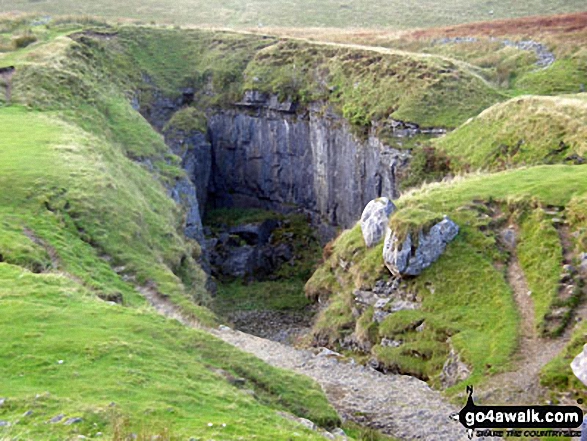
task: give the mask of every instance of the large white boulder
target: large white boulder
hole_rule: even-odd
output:
[[[367,247],[371,247],[379,243],[385,235],[387,230],[390,216],[396,209],[395,205],[386,197],[380,197],[369,202],[362,213],[360,224],[364,239]]]

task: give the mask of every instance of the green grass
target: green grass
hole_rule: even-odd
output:
[[[166,185],[182,173],[160,137],[131,107],[123,94],[129,77],[122,74],[110,83],[102,81],[108,76],[95,47],[87,49],[60,37],[43,45],[33,45],[9,55],[18,62],[14,93],[15,102],[29,105],[0,107],[0,266],[1,340],[8,343],[0,349],[0,370],[4,378],[2,394],[8,402],[0,408],[0,419],[21,423],[1,430],[0,437],[63,439],[81,434],[92,436],[100,431],[110,438],[124,438],[134,432],[146,437],[159,433],[165,439],[185,439],[192,436],[270,439],[287,439],[294,431],[311,440],[317,436],[277,416],[275,409],[285,410],[329,427],[338,423],[338,417],[318,387],[308,379],[272,368],[207,335],[159,317],[134,288],[148,284],[201,323],[214,324],[217,318],[205,307],[210,298],[204,287],[205,276],[197,261],[201,253],[197,243],[183,238],[182,211],[167,195]],[[246,380],[245,388],[253,390],[255,396],[237,389],[214,371],[217,367]],[[79,425],[49,424],[45,422],[59,413],[84,419]],[[160,169],[145,166],[147,160],[166,164]],[[118,301],[122,306],[108,304],[98,299]],[[22,419],[23,412],[33,410],[32,416]]]
[[[227,282],[218,284],[218,292],[214,302],[214,308],[220,315],[234,311],[265,310],[303,310],[310,303],[304,295],[304,280],[292,278],[290,279],[271,281],[259,281],[246,284],[241,281]]]
[[[497,245],[497,231],[507,219],[506,214],[493,218],[487,215],[488,206],[516,207],[522,216],[520,241],[518,249],[520,260],[534,294],[537,325],[555,303],[561,266],[562,251],[556,232],[549,221],[519,202],[532,200],[539,205],[573,206],[573,225],[577,228],[584,226],[587,218],[582,202],[587,190],[587,166],[571,166],[555,164],[489,174],[470,175],[445,183],[430,184],[406,194],[395,202],[398,208],[391,220],[392,230],[399,219],[412,229],[419,229],[447,214],[461,229],[456,239],[450,243],[441,258],[416,278],[407,281],[407,288],[422,298],[422,310],[392,314],[379,327],[379,338],[401,339],[405,344],[397,348],[374,346],[373,353],[386,367],[426,378],[436,385],[443,361],[449,350],[447,337],[465,362],[472,368],[472,375],[467,381],[474,384],[485,381],[487,375],[506,369],[517,346],[518,315],[504,271],[508,256]],[[380,250],[372,259],[363,242],[357,226],[342,234],[333,245],[328,259],[307,285],[307,295],[315,297],[318,292],[323,299],[330,298],[330,303],[321,313],[314,327],[315,338],[325,340],[334,345],[354,330],[357,319],[352,316],[353,290],[360,287],[370,287],[375,280],[364,268],[378,268],[384,278],[386,274]],[[417,316],[425,319],[424,332],[411,331],[404,326]],[[368,331],[369,325],[361,322],[360,331]]]
[[[587,120],[587,106],[582,94],[559,97],[543,97],[531,96],[516,98],[489,108],[448,135],[435,141],[434,145],[451,158],[451,167],[456,170],[476,169],[493,170],[537,164],[562,162],[574,154],[582,157],[587,151],[585,124]]]
[[[271,0],[256,0],[244,4],[235,0],[225,0],[213,5],[203,1],[183,0],[176,2],[148,0],[140,2],[136,0],[121,4],[110,0],[99,0],[94,2],[74,3],[68,0],[59,0],[48,4],[20,0],[16,0],[3,7],[4,12],[19,11],[59,14],[101,15],[112,18],[126,17],[146,21],[156,20],[162,22],[185,24],[206,24],[221,27],[240,27],[275,26],[298,27],[344,27],[351,28],[378,27],[402,29],[408,28],[450,25],[467,22],[533,15],[561,13],[584,10],[584,4],[578,0],[548,2],[544,0],[534,0],[518,4],[488,4],[479,0],[470,2],[459,0],[448,5],[425,0],[407,4],[397,0],[386,2],[345,2],[327,0],[318,4],[304,0],[288,3]]]
[[[587,82],[587,51],[583,49],[571,55],[556,61],[547,69],[530,71],[522,75],[514,82],[513,87],[524,92],[539,95],[548,95],[569,94],[581,92],[585,91],[584,87]]]
[[[292,41],[283,41],[259,52],[245,70],[246,80],[244,87],[278,94],[283,98],[290,97],[305,103],[327,98],[350,123],[360,127],[370,126],[371,121],[383,121],[390,117],[401,120],[414,122],[426,127],[454,127],[489,106],[503,99],[501,94],[462,64],[449,59],[400,51],[388,50],[372,51],[348,47],[336,47]]]
[[[586,399],[585,386],[573,373],[570,364],[576,356],[580,354],[586,341],[586,337],[587,327],[583,323],[573,335],[571,340],[560,354],[549,362],[541,371],[541,384],[547,387],[553,392],[558,392],[571,393],[578,398]]]
[[[188,329],[176,322],[167,320],[146,309],[135,309],[112,306],[99,301],[84,287],[60,274],[33,274],[22,268],[0,262],[0,297],[3,313],[0,319],[2,341],[6,342],[0,350],[0,370],[4,378],[2,396],[7,400],[0,410],[0,418],[13,422],[19,418],[19,424],[3,430],[2,435],[38,439],[65,439],[77,433],[92,437],[99,431],[110,437],[120,425],[125,436],[135,433],[170,434],[169,439],[185,439],[191,436],[219,437],[226,439],[252,438],[259,439],[287,439],[295,431],[308,440],[319,437],[279,417],[273,409],[281,409],[309,418],[324,426],[332,426],[339,420],[317,385],[310,380],[269,366],[200,331]],[[70,426],[45,423],[58,414],[84,418],[82,423]],[[220,368],[234,377],[242,377],[246,381],[240,390],[215,371]],[[245,389],[255,390],[255,396],[243,393]],[[30,409],[34,413],[23,419],[22,414]]]
[[[6,143],[0,151],[2,177],[0,186],[12,189],[0,196],[1,213],[15,213],[21,223],[57,250],[58,255],[63,252],[64,265],[81,266],[70,249],[80,248],[79,241],[91,245],[94,254],[109,256],[115,265],[124,265],[126,273],[135,276],[137,284],[154,283],[163,294],[171,297],[195,314],[199,311],[192,301],[207,302],[207,294],[202,286],[204,275],[193,259],[199,252],[198,244],[185,242],[181,236],[178,207],[166,196],[165,189],[143,168],[129,160],[111,144],[61,120],[56,116],[13,107],[0,109],[0,126]],[[59,225],[76,239],[71,246],[64,241],[52,240],[54,225]],[[194,283],[185,285],[173,272],[179,272],[182,267],[190,268]],[[105,265],[99,263],[92,269],[98,258],[82,260],[91,275]],[[201,309],[202,319],[210,320],[210,314]],[[20,239],[28,244],[31,240],[21,234]]]
[[[557,298],[560,277],[562,266],[563,251],[556,228],[540,209],[536,209],[533,213],[528,215],[521,223],[519,242],[517,248],[517,255],[527,281],[528,287],[532,293],[532,299],[534,304],[535,320],[535,326],[539,329],[543,329],[545,317],[552,307]]]
[[[394,213],[389,220],[389,227],[398,239],[398,243],[402,244],[409,234],[413,243],[417,246],[419,234],[428,232],[431,227],[442,220],[442,216],[437,213],[415,207],[408,207],[405,209]]]

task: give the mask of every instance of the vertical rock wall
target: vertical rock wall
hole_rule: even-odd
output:
[[[316,214],[319,220],[328,224],[350,227],[357,221],[365,205],[371,200],[382,195],[394,198],[398,196],[396,172],[407,165],[409,152],[386,147],[372,134],[362,141],[353,135],[347,122],[317,102],[303,113],[295,112],[294,104],[278,103],[275,98],[249,94],[237,109],[214,112],[208,119],[210,141],[212,145],[212,176],[209,188],[210,203],[215,206],[263,207],[276,209],[293,203]]]

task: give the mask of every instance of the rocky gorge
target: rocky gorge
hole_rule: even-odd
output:
[[[198,208],[201,215],[206,205],[213,207],[261,208],[284,212],[300,208],[310,215],[315,224],[321,226],[324,237],[330,239],[334,234],[333,226],[348,228],[354,224],[369,201],[380,196],[399,197],[399,175],[407,169],[410,156],[409,151],[387,146],[371,132],[363,140],[353,133],[349,123],[330,109],[326,103],[313,103],[303,110],[291,101],[279,102],[276,96],[252,92],[248,92],[232,109],[208,110],[206,134],[196,130],[183,130],[170,127],[165,133],[166,141],[173,151],[181,157],[183,166],[196,188]],[[172,116],[172,112],[156,111],[146,116],[155,127],[163,127],[166,123],[159,118]],[[399,137],[410,136],[405,130],[399,129]],[[188,225],[198,220],[188,214]],[[175,104],[181,108],[181,100]]]

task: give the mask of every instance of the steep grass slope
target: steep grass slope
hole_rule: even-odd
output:
[[[2,396],[0,437],[32,439],[68,439],[81,435],[125,439],[133,434],[144,440],[159,434],[163,440],[197,437],[284,439],[297,432],[304,438],[317,439],[313,433],[275,414],[278,409],[311,419],[324,426],[336,425],[340,421],[319,388],[310,380],[270,367],[206,334],[158,317],[136,289],[147,288],[179,305],[185,314],[205,324],[215,323],[215,316],[205,307],[209,299],[200,262],[200,245],[183,237],[183,210],[168,197],[168,189],[182,173],[178,158],[170,154],[162,139],[131,106],[125,92],[131,75],[109,76],[99,63],[104,62],[61,33],[72,31],[72,24],[41,37],[36,44],[0,55],[0,63],[17,66],[14,76],[5,80],[5,103],[0,109],[0,286],[0,320]]]
[[[507,369],[517,345],[518,315],[506,274],[506,268],[511,255],[499,239],[502,230],[510,225],[520,225],[517,254],[532,293],[535,320],[533,324],[538,330],[560,332],[548,327],[553,311],[565,306],[575,306],[577,298],[561,297],[560,275],[564,260],[556,226],[549,216],[550,207],[557,207],[559,217],[574,216],[575,222],[572,227],[578,238],[585,227],[582,201],[587,191],[585,183],[587,166],[550,165],[456,179],[448,183],[429,185],[404,195],[397,201],[398,211],[391,216],[390,228],[395,231],[413,231],[423,228],[428,219],[447,215],[461,227],[459,234],[439,260],[416,278],[404,281],[400,288],[416,297],[421,303],[421,309],[396,312],[377,325],[369,315],[372,311],[367,310],[357,319],[354,301],[354,289],[371,289],[377,280],[386,280],[389,275],[382,262],[382,244],[371,249],[365,247],[359,226],[342,234],[332,246],[331,253],[306,286],[307,296],[329,300],[314,328],[315,339],[335,346],[344,344],[344,338],[354,333],[355,338],[372,346],[371,353],[385,369],[415,374],[439,385],[441,368],[452,346],[473,372],[467,382],[483,382],[487,375]],[[381,344],[384,339],[404,342],[396,348]],[[571,250],[576,257],[581,245],[577,241],[577,249]],[[423,330],[414,329],[421,323],[426,323]]]
[[[587,121],[587,96],[582,94],[567,96],[551,97],[525,96],[492,106],[473,119],[434,143],[436,147],[450,156],[453,169],[457,170],[476,169],[493,170],[532,164],[564,162],[581,163],[587,149],[587,132],[585,128]]]

